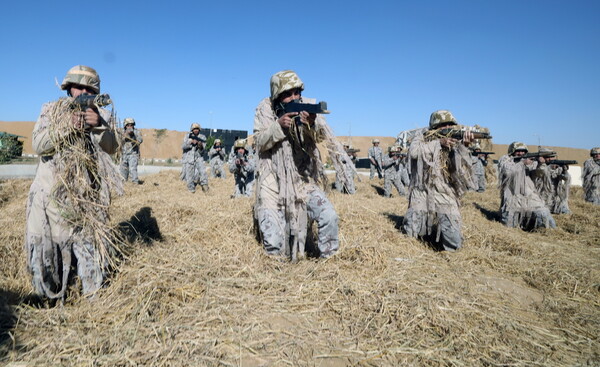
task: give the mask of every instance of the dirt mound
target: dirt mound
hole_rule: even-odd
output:
[[[424,244],[401,233],[400,228],[407,205],[405,197],[382,198],[381,181],[362,180],[355,196],[329,194],[340,218],[341,253],[326,261],[307,259],[297,264],[283,263],[265,256],[252,231],[251,199],[230,199],[234,179],[212,180],[210,194],[189,194],[175,171],[146,177],[142,186],[127,185],[125,196],[114,200],[113,222],[128,238],[131,253],[92,303],[72,292],[64,307],[49,307],[30,297],[31,288],[22,251],[26,196],[30,181],[4,181],[0,188],[0,360],[28,365],[83,365],[256,366],[279,365],[321,366],[478,365],[531,365],[566,366],[599,364],[600,296],[600,208],[583,202],[581,189],[572,189],[571,215],[556,216],[559,229],[529,233],[503,227],[498,221],[499,192],[494,188],[484,194],[469,193],[462,202],[464,249],[452,254],[435,252]]]

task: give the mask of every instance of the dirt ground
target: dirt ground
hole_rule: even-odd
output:
[[[406,237],[400,229],[408,201],[403,197],[383,198],[381,181],[361,180],[357,195],[328,194],[339,216],[341,251],[329,260],[307,259],[292,265],[265,256],[253,233],[252,199],[231,199],[233,179],[210,179],[211,193],[189,194],[175,171],[145,177],[143,185],[127,184],[125,196],[114,199],[112,222],[127,239],[129,254],[93,301],[81,298],[73,289],[64,305],[53,305],[33,297],[23,251],[26,197],[31,180],[11,180],[0,182],[0,361],[11,366],[193,366],[392,366],[411,365],[440,366],[600,366],[600,208],[583,201],[581,188],[573,188],[570,204],[573,214],[556,216],[558,228],[529,233],[505,227],[498,221],[499,193],[494,187],[482,194],[468,192],[462,204],[464,248],[455,253],[438,252],[418,240]]]

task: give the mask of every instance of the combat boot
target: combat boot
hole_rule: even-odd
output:
[[[209,186],[207,185],[201,185],[202,191],[206,193],[207,192],[209,191]]]

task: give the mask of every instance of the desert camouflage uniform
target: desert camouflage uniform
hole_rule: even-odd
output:
[[[484,192],[486,188],[485,165],[486,167],[488,163],[486,159],[479,158],[478,156],[472,156],[473,167],[474,183],[476,192]]]
[[[340,161],[341,165],[340,167],[335,167],[336,174],[335,189],[341,193],[354,194],[356,193],[356,187],[354,183],[354,179],[357,175],[354,163],[351,156],[344,150],[340,153],[344,155]]]
[[[338,217],[335,210],[323,191],[318,185],[323,176],[320,155],[316,145],[322,138],[321,131],[326,123],[322,115],[317,115],[314,126],[308,130],[303,124],[299,128],[303,143],[301,145],[297,138],[291,138],[291,132],[294,128],[284,130],[278,122],[270,98],[265,98],[257,105],[254,122],[254,139],[259,160],[259,171],[255,211],[264,247],[267,253],[273,255],[286,255],[291,251],[287,248],[297,247],[303,251],[310,223],[316,220],[318,227],[318,247],[321,257],[329,257],[336,253],[339,247],[338,232]],[[303,103],[315,103],[303,97]]]
[[[471,154],[462,142],[458,142],[450,148],[442,146],[440,137],[436,133],[436,129],[449,125],[457,125],[457,122],[449,110],[437,110],[430,115],[429,130],[416,131],[408,149],[408,173],[410,178],[408,210],[404,218],[403,227],[408,236],[424,239],[434,245],[440,245],[445,251],[454,251],[462,246],[460,200],[466,191],[473,189],[472,166]]]
[[[462,222],[460,210],[460,197],[468,190],[473,188],[471,153],[464,145],[459,143],[451,150],[442,147],[439,139],[426,141],[420,131],[412,141],[408,153],[408,170],[410,178],[409,195],[409,204],[403,225],[408,236],[424,238],[433,243],[441,243],[445,251],[454,251],[462,246],[461,226]],[[446,173],[444,167],[449,168]]]
[[[208,153],[211,171],[211,177],[215,178],[218,177],[222,178],[226,178],[226,173],[224,167],[226,154],[226,150],[224,146],[220,145],[221,149],[217,150],[214,145],[212,146]]]
[[[382,166],[384,173],[384,196],[387,198],[391,197],[392,185],[395,186],[398,191],[399,195],[406,196],[406,190],[404,185],[409,183],[408,178],[406,171],[404,167],[403,158],[398,157],[397,160],[387,155],[383,157]]]
[[[237,154],[229,154],[229,171],[234,175],[235,181],[235,191],[232,197],[249,197],[252,193],[255,180],[255,169],[256,161],[253,155],[250,154],[250,147],[245,147],[246,152],[244,155],[246,161],[246,165],[236,165]],[[235,153],[236,148],[232,148],[232,153]]]
[[[523,161],[515,162],[513,156],[508,154],[503,156],[499,159],[499,175],[501,202],[502,221],[507,227],[521,228],[528,230],[540,227],[555,228],[556,224],[549,210],[539,195],[530,176],[537,166],[537,162],[533,162],[529,165],[525,165]]]
[[[373,158],[377,163],[381,169],[382,166],[383,154],[381,147],[377,146],[378,147],[373,146],[369,148],[368,152],[368,156],[369,158]],[[370,179],[372,179],[376,175],[380,176],[379,175],[378,171],[375,165],[371,162],[370,163]]]
[[[62,215],[53,198],[53,189],[57,182],[57,173],[60,169],[55,165],[59,157],[51,137],[51,129],[52,123],[49,114],[55,102],[51,102],[44,105],[32,133],[33,150],[41,157],[28,197],[26,215],[27,219],[25,239],[25,247],[27,259],[27,268],[33,277],[32,282],[35,293],[51,298],[63,298],[70,278],[70,270],[73,255],[77,263],[77,272],[82,284],[82,294],[87,295],[93,293],[101,287],[106,271],[106,264],[101,261],[100,256],[93,244],[93,239],[82,235],[81,228],[72,226]],[[90,129],[89,135],[94,142],[93,147],[96,153],[91,155],[97,163],[101,154],[114,154],[118,148],[118,143],[114,132],[110,126],[113,126],[111,112],[99,108],[99,113],[103,120],[99,126]],[[103,179],[100,184],[103,188],[105,184]],[[105,198],[109,203],[111,198]]]
[[[552,214],[570,214],[568,203],[569,193],[570,189],[571,177],[568,171],[568,166],[554,166],[545,163],[541,164],[538,163],[537,169],[534,173],[534,184],[540,196]]]
[[[140,154],[140,150],[139,146],[143,141],[142,135],[140,131],[134,127],[133,130],[134,137],[126,136],[123,144],[122,145],[121,168],[121,174],[126,182],[131,175],[131,181],[135,183],[139,183],[138,172],[138,165]],[[122,134],[126,131],[124,129],[119,132]]]
[[[186,133],[183,140],[182,147],[183,152],[182,163],[183,164],[182,169],[181,179],[186,181],[187,187],[190,192],[195,192],[196,185],[199,185],[208,187],[208,177],[202,153],[203,153],[203,148],[193,145],[189,141],[189,133]],[[199,134],[198,137],[204,144],[206,142],[206,138],[203,134]]]
[[[600,160],[594,160],[592,157],[584,162],[583,173],[582,171],[583,186],[585,193],[585,200],[592,203],[596,205],[600,205]],[[600,151],[600,148],[594,148],[597,149]]]

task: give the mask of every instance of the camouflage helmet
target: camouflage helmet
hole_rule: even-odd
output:
[[[300,90],[304,90],[304,84],[295,72],[291,70],[286,70],[275,73],[270,79],[271,101],[275,101],[281,93],[295,88],[299,88]]]
[[[133,118],[127,117],[129,118],[125,118],[123,122],[123,125],[126,126],[130,124],[133,126],[135,126],[135,120]]]
[[[372,144],[379,143],[380,143],[380,140],[378,139],[373,139],[372,142]]]
[[[590,150],[590,156],[592,156],[596,154],[600,154],[600,147],[595,147]]]
[[[429,124],[429,129],[435,129],[439,126],[444,124],[448,124],[457,125],[457,121],[449,110],[437,110],[431,114]]]
[[[479,143],[475,143],[470,146],[470,149],[473,151],[477,150],[481,150],[481,147]]]
[[[214,144],[221,144],[221,139],[218,139],[218,138],[214,140]]]
[[[190,131],[193,131],[195,129],[201,129],[201,128],[200,124],[196,123],[192,123],[190,129]]]
[[[508,154],[510,155],[514,154],[517,150],[523,150],[528,153],[528,149],[527,145],[521,142],[513,142],[509,145],[508,150]]]
[[[552,149],[545,147],[541,147],[538,149],[538,153],[539,153],[544,157],[552,157],[557,155],[557,152],[552,150]]]
[[[68,90],[71,84],[76,84],[85,86],[91,88],[97,95],[100,91],[100,79],[95,69],[90,67],[81,65],[77,65],[69,69],[61,84],[61,90]]]
[[[242,148],[246,149],[246,145],[247,143],[246,139],[239,139],[235,141],[234,145],[234,149],[237,149]]]

